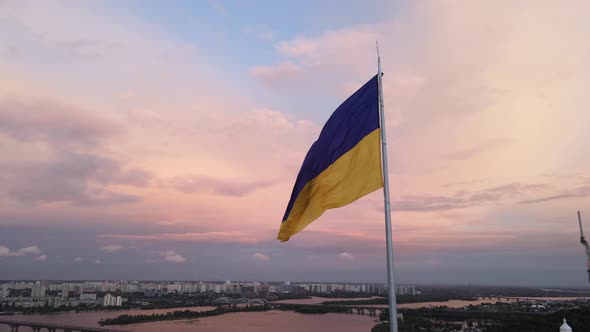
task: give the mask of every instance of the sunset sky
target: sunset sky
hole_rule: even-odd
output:
[[[375,40],[379,40],[384,71],[385,109],[388,129],[396,280],[403,283],[497,284],[587,286],[586,257],[580,244],[576,210],[581,210],[590,235],[590,75],[590,1],[390,1],[382,0],[220,1],[46,1],[0,0],[0,279],[128,279],[344,281],[384,282],[386,278],[382,191],[378,191],[346,207],[330,211],[285,244],[275,240],[302,159],[335,107],[377,72]]]

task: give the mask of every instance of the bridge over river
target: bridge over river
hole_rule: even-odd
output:
[[[77,331],[82,332],[129,332],[124,330],[103,328],[73,326],[69,325],[55,324],[41,323],[37,322],[17,321],[12,320],[0,319],[0,325],[7,325],[11,327],[11,332],[18,332],[21,327],[29,328],[32,332],[41,332],[44,328],[49,332],[54,332],[58,331],[71,332]]]

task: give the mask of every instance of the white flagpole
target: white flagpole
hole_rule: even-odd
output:
[[[389,300],[389,314],[390,332],[398,332],[396,301],[394,274],[393,249],[392,240],[391,217],[388,170],[387,155],[386,133],[384,113],[384,107],[382,83],[382,71],[378,45],[377,42],[378,66],[378,84],[379,106],[380,119],[381,139],[382,161],[382,167],[384,187],[383,186],[384,200],[385,221],[386,235],[387,265],[388,288]]]

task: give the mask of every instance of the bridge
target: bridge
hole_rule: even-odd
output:
[[[261,299],[257,298],[253,299],[243,298],[237,298],[233,299],[228,297],[220,297],[213,301],[212,304],[219,307],[223,306],[236,307],[239,305],[244,305],[248,307],[257,306],[264,306],[269,305],[269,301],[265,299]]]
[[[76,331],[83,332],[128,332],[128,331],[116,329],[99,328],[89,327],[85,327],[66,325],[56,324],[52,324],[37,322],[18,321],[10,320],[0,319],[0,325],[6,325],[10,326],[12,332],[18,332],[20,327],[26,327],[30,328],[34,332],[41,332],[42,329],[47,329],[48,332],[55,332],[59,330],[66,332],[72,332]]]

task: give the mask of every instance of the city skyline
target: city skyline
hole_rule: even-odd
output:
[[[567,6],[557,2],[513,1],[476,2],[334,1],[279,4],[269,1],[176,1],[173,7],[154,1],[38,2],[0,1],[0,150],[0,279],[63,280],[74,276],[81,280],[303,280],[384,283],[386,272],[382,193],[378,191],[346,207],[328,212],[285,244],[275,240],[296,175],[305,154],[328,117],[343,100],[377,72],[375,40],[379,40],[384,70],[384,95],[388,126],[393,233],[396,279],[401,284],[460,284],[587,287],[586,257],[580,244],[576,211],[581,210],[583,220],[590,220],[590,162],[588,132],[590,100],[587,95],[590,46],[585,33],[590,27],[584,15],[590,8],[590,3],[578,0]]]

